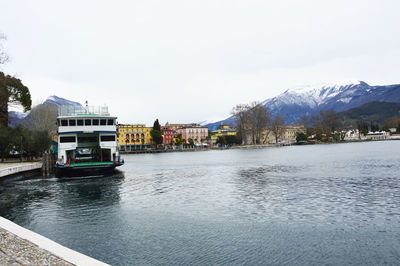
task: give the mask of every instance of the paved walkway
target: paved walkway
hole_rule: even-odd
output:
[[[102,262],[78,252],[63,246],[49,239],[34,232],[24,228],[0,216],[0,265],[85,265],[102,266],[109,265]]]
[[[74,265],[67,262],[45,250],[40,248],[36,245],[9,232],[1,228],[0,229],[0,265]]]

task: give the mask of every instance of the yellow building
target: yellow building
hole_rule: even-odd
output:
[[[147,127],[143,124],[138,124],[134,125],[128,124],[118,124],[117,127],[117,143],[120,151],[131,151],[145,149],[150,147],[152,143],[152,139],[150,133],[153,127]]]
[[[236,136],[237,134],[236,129],[227,125],[220,125],[218,129],[212,132],[211,139],[212,141],[216,141],[221,135],[221,137],[226,136]]]

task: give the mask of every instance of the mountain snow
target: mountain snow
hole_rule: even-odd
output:
[[[273,116],[279,114],[284,118],[287,124],[297,123],[302,116],[310,117],[312,115],[317,114],[322,110],[332,110],[337,112],[341,112],[353,108],[358,107],[366,103],[374,101],[387,102],[400,102],[400,85],[393,85],[371,86],[362,81],[345,82],[330,84],[322,84],[301,86],[292,88],[277,96],[263,101],[262,105],[266,106]],[[224,120],[205,125],[211,130],[221,123],[227,124],[234,123],[233,117],[230,117]]]
[[[43,104],[54,104],[58,106],[62,106],[66,105],[78,107],[83,107],[80,103],[68,100],[54,95],[48,97]]]

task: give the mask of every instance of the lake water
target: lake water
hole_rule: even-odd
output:
[[[282,147],[278,148],[132,155],[125,155],[125,164],[114,176],[81,178],[35,178],[29,179],[17,178],[7,179],[0,183],[0,215],[73,249],[113,265],[221,264],[226,265],[287,265],[400,264],[400,141]]]

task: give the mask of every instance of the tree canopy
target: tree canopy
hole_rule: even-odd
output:
[[[154,122],[153,126],[153,130],[161,131],[161,128],[158,120],[157,118]]]
[[[21,104],[25,111],[30,110],[32,102],[30,93],[28,87],[24,86],[20,79],[7,75],[0,71],[0,126],[4,126],[4,127],[8,126],[8,108],[10,104],[14,105]]]
[[[150,134],[152,139],[154,143],[155,144],[157,145],[162,144],[163,140],[163,139],[162,135],[160,131],[156,130],[155,131],[154,129],[150,131]]]

